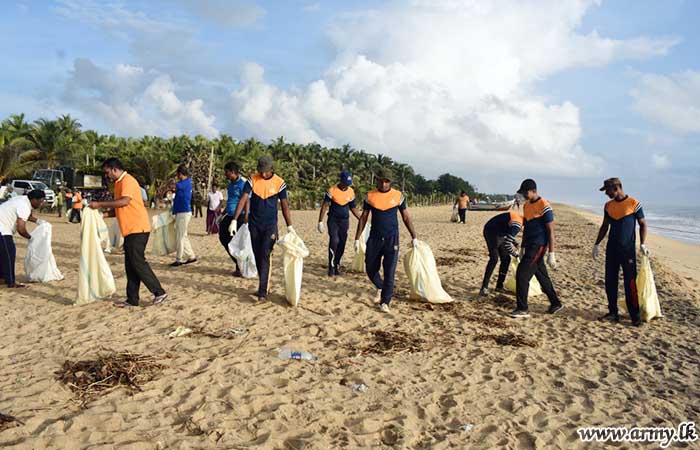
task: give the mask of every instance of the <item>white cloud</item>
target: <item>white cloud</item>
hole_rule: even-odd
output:
[[[513,0],[491,2],[414,0],[394,3],[384,9],[345,15],[334,23],[329,33],[338,53],[323,77],[301,89],[283,90],[265,81],[262,68],[252,63],[245,68],[240,87],[232,95],[235,124],[267,140],[282,135],[291,140],[337,145],[345,143],[420,165],[420,171],[432,175],[451,167],[464,174],[474,169],[576,176],[597,173],[603,161],[583,151],[580,145],[581,131],[578,108],[569,102],[553,105],[533,94],[532,84],[560,71],[583,66],[602,65],[616,60],[646,58],[665,53],[676,41],[642,38],[619,40],[600,37],[597,33],[581,35],[576,30],[592,1],[543,1],[536,6]]]
[[[178,88],[168,75],[161,74],[155,71],[146,71],[140,67],[120,64],[111,69],[102,68],[85,59],[77,59],[74,64],[74,69],[66,83],[63,99],[66,103],[90,114],[92,119],[99,119],[110,131],[133,136],[148,135],[170,136],[184,134],[201,134],[208,137],[214,137],[220,132],[214,127],[215,117],[204,112],[204,103],[201,99],[183,100],[177,95]]]
[[[654,168],[659,169],[666,169],[670,167],[671,163],[669,158],[666,154],[652,153],[652,164]]]
[[[265,15],[266,11],[253,1],[235,0],[175,0],[189,11],[206,20],[223,26],[234,27],[249,25],[253,24]]]
[[[635,100],[634,109],[647,118],[677,132],[684,133],[700,133],[700,71],[688,71],[667,75],[646,74],[641,76],[639,84],[631,93]]]

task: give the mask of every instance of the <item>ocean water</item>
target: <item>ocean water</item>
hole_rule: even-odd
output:
[[[651,233],[681,241],[700,244],[700,205],[696,206],[678,206],[651,204],[642,203],[647,224]],[[603,204],[597,206],[588,204],[577,206],[581,208],[602,215],[603,208]]]

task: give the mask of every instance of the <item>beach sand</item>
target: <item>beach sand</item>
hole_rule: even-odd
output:
[[[583,448],[575,430],[582,426],[673,426],[700,417],[700,331],[697,247],[652,237],[653,263],[664,318],[634,329],[626,316],[619,325],[595,321],[606,312],[602,259],[593,262],[589,252],[598,228],[573,210],[556,204],[559,269],[551,275],[566,309],[554,316],[546,315],[547,301],[543,296],[531,298],[531,319],[516,322],[506,317],[514,306],[514,296],[495,294],[483,300],[476,299],[487,257],[481,227],[494,213],[471,212],[465,225],[449,223],[450,207],[411,209],[419,236],[433,248],[444,286],[457,302],[448,306],[430,306],[406,299],[408,285],[402,262],[397,272],[397,293],[390,316],[381,314],[370,303],[375,294],[365,275],[353,274],[330,280],[325,274],[327,236],[315,232],[318,212],[293,212],[294,225],[312,252],[305,262],[301,307],[289,308],[283,296],[280,251],[274,252],[271,301],[257,305],[250,301],[257,281],[232,278],[232,264],[215,236],[204,236],[204,219],[194,219],[189,230],[200,262],[175,269],[167,267],[171,257],[148,258],[171,298],[163,306],[119,310],[106,301],[78,307],[70,305],[77,292],[79,228],[54,218],[54,254],[67,279],[60,282],[32,285],[23,291],[0,290],[0,413],[15,415],[23,424],[0,432],[0,447],[35,449],[171,449],[248,448],[281,449],[391,448],[428,449],[495,448]],[[90,359],[101,350],[133,352],[157,357],[167,367],[138,393],[117,389],[79,409],[67,388],[55,380],[54,372],[67,360]],[[423,339],[423,351],[380,354],[365,351],[379,330],[404,332]],[[167,336],[180,325],[216,332],[242,326],[250,331],[230,339]],[[321,358],[315,362],[278,360],[276,349],[308,350]],[[126,284],[122,255],[109,255],[120,296]],[[500,345],[487,336],[511,334],[532,341],[535,347]],[[27,241],[17,237],[20,275]],[[354,382],[368,385],[366,394],[353,391]],[[411,239],[403,232],[401,249],[405,253]],[[352,254],[352,236],[344,262],[349,265]],[[151,300],[144,289],[141,297],[147,305]]]

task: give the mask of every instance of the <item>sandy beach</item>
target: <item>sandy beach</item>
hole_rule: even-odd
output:
[[[653,265],[664,318],[634,329],[626,315],[619,325],[595,321],[606,312],[602,259],[592,260],[589,253],[601,218],[555,204],[559,270],[550,273],[565,309],[555,317],[544,314],[548,303],[543,296],[531,298],[531,319],[515,322],[505,315],[514,308],[515,296],[498,294],[476,300],[487,257],[481,228],[494,213],[470,212],[465,225],[449,223],[450,207],[411,209],[419,238],[432,246],[444,286],[456,302],[432,306],[407,299],[408,283],[401,263],[397,275],[397,293],[390,316],[381,314],[370,304],[375,291],[363,274],[348,274],[335,280],[326,276],[326,236],[316,233],[317,211],[293,211],[294,227],[312,252],[305,262],[301,307],[291,308],[285,302],[279,249],[274,254],[270,302],[256,304],[250,300],[258,281],[231,277],[233,266],[215,236],[204,235],[204,219],[192,219],[190,234],[199,263],[174,269],[167,266],[171,257],[148,257],[171,299],[163,305],[129,310],[115,309],[109,301],[72,306],[77,290],[79,228],[60,219],[42,215],[54,224],[54,255],[66,278],[56,283],[34,284],[21,291],[0,290],[0,413],[14,415],[22,424],[0,431],[0,447],[23,449],[298,449],[373,448],[442,449],[483,448],[583,448],[576,431],[581,426],[673,426],[700,418],[700,277],[699,247],[652,236]],[[139,392],[116,389],[79,409],[68,389],[53,376],[66,360],[89,359],[101,351],[128,351],[158,358],[165,368]],[[421,339],[417,351],[372,353],[377,331],[403,332]],[[229,339],[204,336],[168,338],[178,326],[197,327],[215,333],[239,327],[248,330]],[[122,254],[108,255],[120,297],[126,288]],[[310,351],[320,361],[287,361],[276,358],[278,348]],[[22,280],[26,241],[18,236],[18,272]],[[533,346],[500,345],[497,338],[508,335]],[[350,238],[344,263],[349,266],[353,250]],[[403,229],[401,249],[407,251],[410,239]],[[353,383],[369,387],[365,393],[353,391]],[[144,288],[141,302],[151,302]]]

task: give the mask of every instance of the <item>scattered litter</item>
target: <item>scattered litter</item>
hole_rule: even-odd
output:
[[[303,352],[294,351],[287,349],[283,349],[279,351],[278,356],[279,359],[287,359],[304,360],[315,361],[319,359],[318,357],[308,352],[302,351]]]
[[[369,389],[368,386],[363,383],[358,383],[360,384],[355,384],[351,385],[352,390],[357,393],[362,393],[362,394],[366,393]]]
[[[349,350],[357,356],[364,354],[378,354],[383,355],[391,353],[411,353],[423,351],[426,341],[421,338],[402,331],[388,331],[380,330],[371,332],[375,340],[365,347],[359,348],[351,346]]]
[[[501,335],[487,334],[479,334],[475,335],[475,339],[479,341],[492,340],[498,344],[502,346],[526,347],[537,347],[538,343],[534,341],[513,333],[506,333]]]
[[[20,420],[13,416],[0,413],[0,432],[2,431],[22,425],[25,425]]]
[[[193,333],[193,329],[182,326],[178,326],[175,331],[171,332],[168,336],[172,338],[173,337],[180,337],[188,335],[192,333]]]
[[[460,426],[459,428],[461,431],[470,432],[474,427],[474,425],[470,423],[468,423]]]
[[[212,338],[232,339],[237,336],[248,332],[248,328],[233,328],[228,330],[217,332],[206,331],[200,327],[192,327],[178,326],[175,331],[171,332],[168,336],[171,337],[184,337],[182,336],[196,337],[200,336]]]

